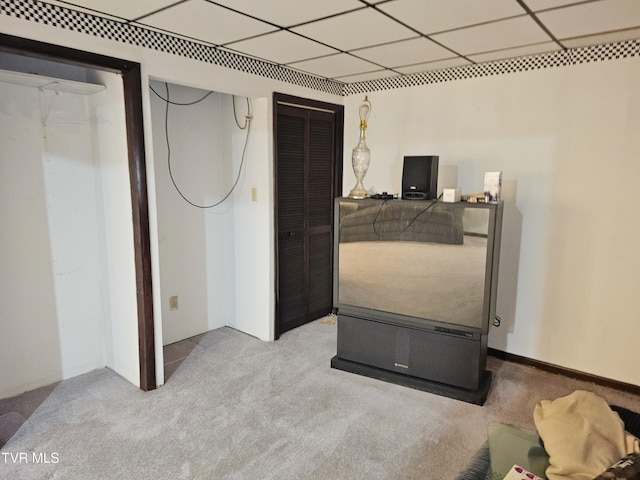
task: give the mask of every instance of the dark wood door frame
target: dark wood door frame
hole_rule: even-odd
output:
[[[145,155],[144,148],[141,76],[139,63],[4,34],[0,34],[0,51],[120,74],[123,80],[130,184],[134,240],[139,342],[140,388],[146,392],[157,387],[155,367],[154,330],[149,222]]]
[[[278,105],[287,105],[305,109],[316,109],[333,112],[335,116],[335,143],[334,147],[335,161],[333,176],[334,188],[333,197],[342,197],[343,166],[344,106],[275,92],[273,96],[273,127],[274,149],[274,177],[278,172],[277,155],[277,147],[276,143],[278,128]],[[281,334],[278,314],[279,294],[278,287],[279,283],[278,270],[278,240],[279,236],[278,225],[278,203],[277,178],[274,178],[274,240],[275,250],[274,254],[275,262],[275,314],[274,337],[277,341]]]

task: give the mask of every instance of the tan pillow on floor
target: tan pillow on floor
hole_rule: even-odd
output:
[[[600,474],[617,461],[629,453],[640,451],[640,445],[637,438],[624,431],[624,425],[621,419],[609,406],[605,400],[592,392],[576,391],[571,394],[552,401],[543,400],[534,408],[534,421],[539,434],[550,457],[546,474],[549,480],[591,480]]]

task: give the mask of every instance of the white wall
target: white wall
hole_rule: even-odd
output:
[[[86,96],[42,91],[29,87],[30,94],[40,99],[42,124],[41,129],[22,133],[25,142],[43,140],[43,150],[40,159],[44,173],[47,206],[51,257],[56,307],[54,314],[36,321],[55,321],[58,325],[58,332],[62,378],[68,378],[105,365],[104,324],[105,314],[102,299],[102,285],[107,277],[100,256],[99,230],[103,230],[101,212],[102,206],[98,171],[92,153],[92,139],[88,105]],[[19,156],[9,160],[15,163],[22,161]]]
[[[0,25],[0,31],[4,33],[134,61],[142,65],[142,84],[149,205],[154,307],[156,340],[155,339],[157,383],[163,384],[162,320],[163,304],[166,300],[158,287],[160,283],[160,242],[156,209],[158,201],[155,180],[156,163],[164,161],[162,156],[154,157],[151,105],[148,81],[152,78],[176,84],[218,92],[267,99],[276,91],[308,98],[341,104],[342,97],[299,86],[230,69],[150,49],[12,17],[3,16]],[[237,327],[263,339],[273,339],[273,297],[275,290],[273,273],[274,249],[261,244],[256,248],[251,245],[254,263],[265,278],[255,279],[248,277],[245,283],[236,278],[236,301],[241,303],[241,310],[269,312],[269,318],[239,313],[240,323]],[[250,232],[258,234],[267,242],[273,242],[272,236],[273,204],[270,197],[265,197],[265,193],[272,194],[273,174],[271,155],[270,133],[264,138],[271,128],[271,101],[267,100],[262,108],[267,114],[262,120],[261,144],[252,146],[260,156],[252,160],[258,167],[253,185],[248,185],[249,193],[252,186],[258,187],[258,202],[249,206],[235,218],[234,229],[243,229],[237,222],[239,217],[246,221]],[[247,263],[240,267],[242,275],[249,276],[250,270]],[[247,197],[245,192],[240,194],[246,201]],[[243,302],[253,302],[250,306]]]
[[[135,282],[131,285],[123,269],[134,279],[130,200],[125,210],[116,210],[129,191],[121,80],[114,74],[102,74],[102,80],[117,89],[96,94],[93,103],[84,95],[61,93],[17,85],[3,84],[0,90],[0,135],[2,208],[0,212],[3,234],[0,240],[2,267],[0,275],[1,335],[0,363],[3,367],[0,379],[0,398],[51,383],[108,365],[133,382],[138,384],[137,328],[127,331],[121,327],[131,318],[136,326]],[[133,356],[121,354],[133,343]],[[123,235],[128,235],[129,242],[121,248]],[[112,117],[119,104],[121,116]],[[109,105],[102,110],[101,101]]]
[[[104,286],[103,300],[107,313],[106,333],[107,351],[106,365],[134,384],[140,385],[137,304],[131,194],[122,78],[116,74],[95,71],[91,73],[93,82],[105,85],[105,90],[89,97],[91,115],[93,152],[97,162],[97,174],[102,198],[102,211],[98,213],[104,218],[99,236],[103,262],[108,281]]]
[[[458,185],[467,193],[481,190],[484,170],[504,170],[505,215],[498,312],[504,325],[491,331],[490,343],[493,347],[559,365],[638,384],[638,373],[632,368],[639,325],[636,321],[639,300],[632,295],[640,261],[634,254],[639,234],[633,208],[633,194],[638,176],[638,60],[634,58],[459,81],[369,94],[374,107],[367,134],[374,158],[364,185],[392,192],[399,192],[402,155],[438,153],[448,178],[458,176]],[[219,92],[268,98],[275,91],[342,104],[340,97],[164,53],[12,17],[2,17],[1,32],[141,62],[142,68],[154,284],[160,284],[154,164],[163,158],[153,158],[150,103],[146,88],[149,76],[175,83]],[[346,98],[344,193],[353,186],[349,154],[357,139],[356,109],[363,95]],[[262,300],[263,286],[252,282],[243,286],[237,277],[236,301],[262,301],[253,308],[272,308]],[[161,289],[154,288],[154,309],[156,313],[156,357],[160,372],[162,361]],[[272,205],[252,205],[246,219],[272,223]],[[268,253],[261,247],[256,253],[262,265],[273,265],[273,248]],[[259,160],[269,164],[270,148]],[[265,320],[259,319],[251,326],[258,331]],[[263,188],[258,184],[258,199],[262,199]],[[271,174],[261,182],[272,183]],[[46,304],[46,294],[37,298]]]
[[[0,220],[2,227],[0,238],[0,322],[2,333],[0,337],[0,397],[4,397],[59,380],[62,376],[62,363],[60,353],[59,327],[56,318],[56,298],[48,219],[48,212],[42,154],[44,146],[41,128],[40,104],[36,89],[2,84],[0,92],[0,150],[2,158],[0,165]],[[38,132],[28,136],[27,132]]]
[[[233,197],[211,208],[199,208],[187,202],[203,207],[209,207],[221,201],[234,182],[230,155],[232,112],[222,109],[232,99],[228,95],[213,93],[197,104],[186,106],[169,105],[169,124],[165,130],[166,103],[154,94],[151,99],[155,162],[155,182],[157,198],[158,225],[160,256],[160,287],[162,299],[163,342],[167,344],[230,324],[234,315],[235,301],[233,222]],[[169,84],[170,102],[187,103],[206,96],[206,91]],[[165,83],[151,82],[154,90],[166,98]],[[172,296],[178,296],[178,310],[170,310],[168,299]],[[169,131],[171,171],[177,187],[171,181],[166,135]]]
[[[235,271],[235,316],[229,325],[241,331],[249,333],[263,340],[274,340],[275,291],[274,238],[274,210],[272,121],[272,102],[266,98],[253,98],[252,103],[252,113],[253,117],[246,159],[245,174],[234,193]],[[244,133],[236,132],[233,136],[233,162],[235,171],[238,167],[244,142]],[[251,189],[255,189],[256,197],[254,202]],[[237,111],[242,112],[239,101]]]
[[[160,287],[162,299],[163,343],[167,344],[224,326],[230,326],[265,340],[273,340],[273,268],[270,257],[274,247],[271,214],[273,208],[272,169],[269,112],[270,102],[266,99],[250,99],[251,121],[247,143],[247,130],[238,127],[234,118],[232,96],[213,92],[198,104],[185,106],[169,105],[169,127],[172,176],[180,191],[174,186],[169,173],[165,127],[166,103],[154,93],[151,99],[154,148],[160,258]],[[207,91],[169,84],[170,100],[177,103],[189,103],[205,96]],[[239,126],[244,126],[248,107],[246,97],[236,97],[236,113]],[[166,98],[166,85],[155,80],[151,85],[157,93]],[[179,309],[170,310],[169,296],[178,295]],[[248,291],[251,296],[249,301],[245,296]],[[253,201],[253,188],[257,197]]]
[[[640,164],[640,62],[633,58],[471,79],[368,94],[373,107],[366,136],[373,155],[364,186],[399,193],[403,155],[439,154],[442,168],[449,178],[457,172],[458,185],[464,194],[482,191],[484,170],[502,170],[505,207],[497,311],[503,326],[490,330],[490,347],[569,368],[640,386],[637,340],[640,336],[640,296],[636,294],[640,262],[640,224],[635,203]],[[349,153],[358,140],[357,107],[365,95],[352,95],[345,100],[344,194],[355,184]]]

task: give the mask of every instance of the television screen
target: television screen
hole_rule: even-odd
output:
[[[336,243],[334,305],[339,310],[352,308],[372,310],[402,317],[438,322],[480,330],[484,333],[488,332],[490,318],[495,315],[495,291],[497,271],[497,250],[500,241],[494,242],[496,223],[501,221],[502,204],[445,203],[436,201],[417,202],[398,200],[354,200],[342,198],[336,200]]]

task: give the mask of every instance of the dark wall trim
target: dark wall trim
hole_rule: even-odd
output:
[[[150,239],[148,205],[146,167],[144,148],[144,133],[141,88],[141,79],[140,64],[135,64],[127,71],[122,72],[124,89],[127,138],[129,157],[129,168],[133,223],[138,317],[140,384],[141,389],[145,391],[155,389],[157,385],[155,368],[154,327]]]
[[[509,353],[491,348],[488,348],[488,354],[499,359],[532,367],[551,373],[565,376],[571,378],[594,383],[606,387],[612,388],[617,390],[631,393],[636,395],[640,395],[640,386],[635,385],[610,379],[562,367],[556,365]]]
[[[0,34],[0,51],[11,53],[122,74],[123,81],[131,194],[135,257],[139,342],[140,386],[143,391],[151,390],[157,387],[155,368],[154,327],[148,206],[146,168],[144,146],[140,64],[124,60],[60,46],[9,35]]]

